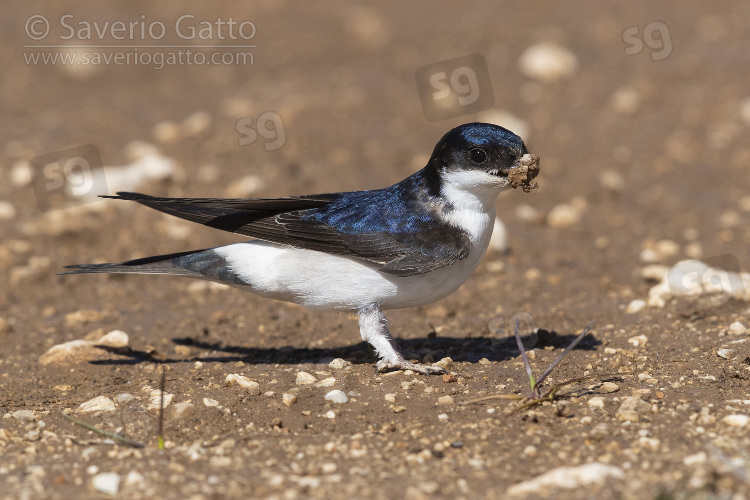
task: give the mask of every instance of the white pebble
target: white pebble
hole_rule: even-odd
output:
[[[610,99],[610,107],[615,113],[625,115],[633,115],[638,109],[641,102],[641,95],[638,90],[632,87],[625,86],[618,89],[613,93]]]
[[[386,394],[385,394],[384,398],[386,402],[395,403],[396,401],[396,397],[397,395],[393,393],[388,393]]]
[[[16,210],[12,203],[8,201],[0,200],[0,220],[8,220],[13,219],[16,215]]]
[[[445,405],[454,404],[454,399],[453,397],[449,395],[445,395],[438,398],[437,404],[440,405]]]
[[[335,385],[337,381],[336,378],[332,377],[328,377],[324,379],[323,379],[315,384],[315,387],[320,387],[324,388],[327,387],[331,387]]]
[[[747,333],[747,329],[742,323],[735,321],[729,327],[729,333],[733,335],[742,335],[746,333]]]
[[[639,312],[646,308],[647,304],[645,300],[637,299],[633,299],[629,304],[626,309],[626,313],[630,314],[634,314]]]
[[[625,479],[625,474],[621,468],[601,463],[594,462],[583,465],[572,467],[558,467],[548,471],[532,479],[518,483],[510,487],[506,492],[508,496],[533,494],[542,492],[550,488],[562,488],[566,489],[581,488],[591,485],[605,484],[613,479]]]
[[[515,213],[516,217],[520,220],[529,223],[541,223],[544,219],[543,215],[536,208],[529,204],[525,203],[522,203],[516,206]]]
[[[128,346],[129,341],[129,337],[125,332],[118,330],[113,330],[103,336],[95,342],[98,345],[102,345],[114,348],[123,348]]]
[[[635,336],[628,339],[628,343],[632,344],[635,347],[645,346],[648,342],[648,337],[642,334],[642,335]]]
[[[92,485],[97,491],[111,495],[115,495],[119,492],[120,479],[119,474],[112,472],[107,472],[98,474],[92,478]]]
[[[664,265],[658,264],[652,264],[646,266],[642,268],[640,273],[641,277],[648,281],[655,281],[657,282],[662,280],[664,276],[668,273],[669,267]]]
[[[135,395],[128,393],[120,393],[122,394],[118,394],[115,398],[115,402],[118,404],[124,404],[129,402],[135,399]]]
[[[723,418],[722,422],[726,425],[734,427],[746,427],[750,422],[750,416],[742,414],[731,414],[733,415],[728,415]]]
[[[335,358],[329,363],[329,367],[333,369],[340,370],[345,368],[349,366],[351,366],[351,362],[345,360],[341,358]]]
[[[594,408],[600,408],[598,409],[604,408],[604,399],[601,397],[593,397],[589,399],[587,403],[589,407]]]
[[[16,419],[25,422],[30,422],[35,420],[35,415],[33,411],[29,410],[18,410],[11,413],[11,416]]]
[[[449,421],[449,417],[447,414],[443,413],[438,415],[438,420],[441,422],[445,422]]]
[[[230,386],[236,385],[244,389],[251,395],[255,396],[260,395],[261,391],[259,383],[248,378],[242,375],[236,374],[228,374],[225,379],[225,385]]]
[[[612,192],[622,192],[625,188],[625,180],[623,176],[620,172],[613,170],[605,170],[600,173],[599,178],[600,184],[603,188],[608,190]]]
[[[308,385],[316,383],[317,379],[311,374],[307,372],[301,371],[297,373],[296,380],[296,385]]]
[[[326,412],[325,417],[329,419],[335,419],[336,415],[335,412],[331,411],[327,411],[329,412]]]
[[[134,487],[140,489],[145,488],[145,480],[144,476],[135,470],[131,470],[126,476],[124,482],[125,486]]]
[[[576,72],[578,65],[576,55],[569,50],[557,44],[549,42],[542,42],[526,49],[522,54],[519,60],[519,65],[522,73],[529,78],[548,83],[571,77]]]
[[[726,359],[733,359],[733,354],[737,351],[733,349],[729,349],[723,348],[722,349],[718,349],[717,354],[718,356],[723,358]]]
[[[209,398],[203,398],[203,404],[208,407],[218,407],[220,403],[216,400]]]
[[[581,219],[581,212],[579,208],[567,203],[563,203],[554,206],[547,216],[547,223],[550,227],[557,228],[567,228],[578,224]]]
[[[325,400],[331,401],[338,404],[342,404],[346,403],[350,400],[343,391],[339,390],[332,390],[325,395]]]
[[[111,411],[115,411],[116,409],[115,403],[109,398],[105,396],[99,396],[92,399],[81,404],[77,410],[77,411],[82,412]]]
[[[297,395],[291,392],[287,392],[282,395],[282,401],[286,406],[290,406],[296,403],[297,399]]]

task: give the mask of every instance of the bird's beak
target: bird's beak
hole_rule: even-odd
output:
[[[539,162],[539,157],[529,153],[525,153],[512,168],[507,171],[507,178],[511,187],[516,188],[521,187],[524,192],[529,192],[533,189],[537,188],[538,184],[532,180],[540,173]]]

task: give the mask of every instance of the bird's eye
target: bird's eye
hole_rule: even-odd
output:
[[[469,154],[471,161],[477,164],[483,164],[487,159],[487,154],[481,149],[475,148],[470,150]]]

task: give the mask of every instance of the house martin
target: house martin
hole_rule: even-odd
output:
[[[425,374],[444,373],[443,368],[408,362],[400,352],[390,332],[383,310],[430,304],[455,292],[478,266],[488,246],[496,217],[495,199],[502,190],[519,187],[527,192],[536,187],[534,179],[539,172],[539,158],[529,153],[522,139],[505,128],[485,123],[469,123],[454,128],[441,138],[424,168],[392,186],[374,190],[260,199],[166,198],[126,192],[104,198],[130,200],[174,216],[253,238],[249,241],[219,247],[137,259],[119,263],[71,265],[65,274],[94,273],[121,273],[178,275],[219,282],[269,298],[292,302],[316,309],[357,312],[362,339],[371,345],[378,355],[377,370],[408,369]]]

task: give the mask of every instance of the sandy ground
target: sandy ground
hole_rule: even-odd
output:
[[[211,5],[133,2],[116,7],[74,2],[62,7],[19,1],[1,18],[0,159],[0,470],[1,498],[466,498],[748,498],[750,494],[750,307],[735,283],[718,278],[718,295],[648,301],[650,288],[679,260],[701,258],[730,271],[750,270],[749,4],[722,0],[715,2],[546,3],[394,4],[387,6],[264,2],[218,9]],[[55,276],[64,264],[114,261],[226,244],[243,238],[168,217],[135,204],[106,200],[84,203],[105,180],[108,193],[121,188],[167,196],[265,197],[384,187],[422,168],[436,141],[450,128],[469,121],[499,122],[523,135],[530,150],[541,158],[538,190],[505,192],[498,198],[498,215],[507,228],[509,251],[490,250],[474,275],[455,294],[431,306],[389,312],[390,325],[409,358],[428,362],[450,357],[454,379],[405,373],[377,374],[354,317],[316,312],[176,277]],[[532,365],[539,374],[592,318],[593,333],[556,369],[546,387],[575,377],[600,376],[563,390],[559,400],[507,415],[515,403],[497,399],[469,405],[460,403],[492,394],[528,394],[528,379],[507,325],[515,317],[524,318]],[[151,63],[33,64],[32,54],[82,54],[150,58]],[[146,445],[134,449],[73,424],[62,413]],[[157,447],[160,370],[166,371],[165,448]],[[158,70],[155,58],[182,50],[192,55]],[[46,353],[52,346],[78,340],[77,350],[58,357]],[[346,404],[324,399],[332,389],[346,393]],[[229,64],[198,64],[216,52]],[[99,411],[82,411],[81,404],[99,397]],[[217,50],[194,45],[255,45]],[[232,373],[249,379],[228,386]],[[59,49],[63,44],[107,46]]]

